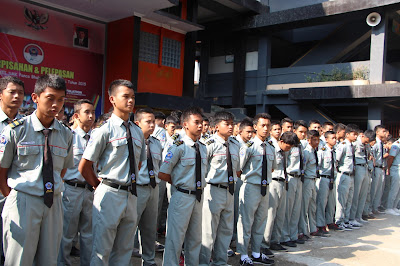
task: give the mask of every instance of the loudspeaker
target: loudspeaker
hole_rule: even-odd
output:
[[[367,16],[366,21],[366,22],[369,26],[374,27],[378,25],[381,21],[381,15],[379,13],[375,12],[371,13]]]

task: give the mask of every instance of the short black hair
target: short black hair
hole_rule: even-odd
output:
[[[62,91],[66,92],[66,84],[65,80],[61,77],[55,74],[46,74],[44,75],[39,77],[35,83],[34,92],[37,95],[39,95],[48,87],[53,89]]]
[[[203,122],[210,122],[209,118],[207,116],[203,115]]]
[[[357,125],[353,124],[348,124],[345,129],[345,131],[346,135],[347,133],[356,132],[358,135],[359,129],[359,127]]]
[[[166,117],[164,113],[160,111],[155,111],[157,112],[152,112],[154,113],[155,119],[164,120],[166,119]]]
[[[170,115],[176,117],[179,123],[180,124],[181,124],[181,120],[182,112],[181,110],[176,110],[172,111]]]
[[[246,117],[246,118],[243,119],[240,123],[239,129],[241,132],[244,128],[249,126],[253,128],[253,121],[251,119]]]
[[[364,132],[364,136],[369,139],[370,142],[376,139],[376,133],[372,130],[367,130]]]
[[[387,143],[393,143],[397,140],[395,138],[391,137],[392,138],[388,138]]]
[[[223,121],[233,121],[234,119],[234,115],[232,113],[225,111],[219,111],[218,113],[217,111],[213,117],[213,124],[216,125]]]
[[[165,125],[171,124],[171,123],[176,125],[180,124],[179,123],[178,117],[177,119],[175,116],[169,115],[171,116],[167,116],[166,118]]]
[[[305,127],[307,130],[307,123],[303,120],[297,120],[294,124],[294,129],[296,130],[301,126]]]
[[[137,110],[136,111],[134,116],[134,120],[137,121],[139,121],[139,123],[142,118],[143,114],[154,114],[154,111],[150,108],[141,108]]]
[[[382,129],[386,129],[386,127],[382,125],[377,125],[378,126],[375,126],[374,130],[375,134],[378,130]]]
[[[338,132],[346,129],[346,125],[345,125],[342,123],[336,123],[338,124],[334,125],[333,131],[334,131],[336,135]]]
[[[271,116],[267,113],[260,113],[256,115],[253,120],[253,125],[257,125],[258,121],[260,120],[258,119],[267,119],[271,121]]]
[[[283,142],[292,146],[297,146],[300,142],[299,138],[298,137],[294,132],[288,131],[286,132],[285,132],[281,135],[279,140],[283,141]]]
[[[134,90],[134,87],[131,81],[122,79],[119,79],[112,81],[108,89],[108,93],[110,96],[114,94],[116,88],[120,86],[124,86],[133,90]]]
[[[323,128],[327,127],[328,126],[333,126],[335,125],[331,122],[329,121],[325,121],[327,122],[324,122],[322,126],[323,126]]]
[[[2,93],[4,89],[8,86],[9,83],[13,83],[15,85],[19,85],[25,90],[24,86],[24,82],[18,78],[17,77],[9,76],[5,76],[0,79],[0,93]]]
[[[307,138],[309,139],[313,137],[318,137],[318,138],[320,137],[320,133],[316,130],[308,130],[307,133]]]
[[[271,121],[271,128],[275,125],[279,125],[281,128],[281,124],[280,121],[276,120],[272,120],[274,121]]]
[[[282,119],[280,123],[281,125],[282,127],[284,123],[291,123],[293,126],[294,122],[294,121],[288,117],[286,117]]]
[[[321,125],[320,121],[316,119],[312,119],[311,121],[310,119],[308,126],[311,126],[313,124],[317,124]]]
[[[94,105],[90,100],[86,99],[82,99],[78,100],[78,101],[74,103],[74,113],[79,113],[79,112],[81,109],[82,104],[89,104],[94,106]]]
[[[334,131],[327,131],[324,133],[324,137],[327,138],[328,138],[329,135],[336,135]]]
[[[189,119],[191,115],[198,115],[202,117],[203,117],[203,114],[200,108],[198,107],[189,107],[189,108],[183,111],[181,118],[181,122],[187,122]]]

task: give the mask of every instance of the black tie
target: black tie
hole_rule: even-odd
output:
[[[334,156],[334,152],[332,148],[331,153],[331,167],[330,180],[329,189],[331,190],[333,189],[334,173],[335,169],[334,160],[335,162]]]
[[[368,157],[367,148],[365,144],[364,146],[364,153],[365,157],[366,165],[368,165]]]
[[[302,149],[301,142],[298,146],[299,150],[300,160],[300,166],[301,178],[301,182],[305,183],[304,182],[304,165],[302,151]]]
[[[90,138],[90,135],[88,134],[87,133],[84,137],[85,141],[86,139],[86,144],[87,144]]]
[[[286,167],[287,167],[286,155],[284,151],[282,150],[280,151],[283,157],[283,167],[285,182],[285,187],[287,191],[288,189],[288,178],[287,171]]]
[[[316,174],[317,178],[320,178],[319,167],[318,157],[317,150],[317,149],[318,148],[314,149],[314,154],[316,162]]]
[[[130,191],[133,195],[137,196],[136,187],[136,179],[135,166],[135,162],[133,146],[132,137],[131,135],[129,123],[125,121],[123,124],[125,126],[126,130],[126,134],[128,145],[130,169],[129,170],[130,180],[131,178],[130,187]]]
[[[42,173],[43,177],[44,193],[44,204],[50,209],[53,203],[54,187],[53,165],[49,142],[49,136],[51,132],[51,130],[50,129],[46,129],[41,132],[44,134],[45,138],[43,166]]]
[[[268,184],[267,179],[267,165],[266,148],[266,143],[262,143],[263,151],[262,171],[261,184],[261,195],[264,196],[266,195],[266,189]]]
[[[381,140],[381,158],[382,166],[381,164],[382,168],[384,164],[384,150],[383,143]]]
[[[200,203],[201,199],[202,190],[201,177],[201,156],[199,146],[199,145],[197,142],[193,145],[195,146],[196,154],[196,163],[195,167],[196,173],[196,198]]]
[[[352,154],[353,170],[351,174],[351,175],[355,175],[355,167],[356,163],[355,154],[355,149],[352,143],[349,144],[351,144]]]
[[[227,167],[228,175],[228,184],[229,192],[232,196],[234,192],[234,183],[233,170],[231,156],[229,148],[229,143],[227,140],[224,145],[226,146]]]
[[[147,147],[147,166],[150,180],[150,184],[152,188],[155,188],[156,184],[155,176],[154,171],[154,167],[152,158],[150,148],[150,144],[148,138],[145,142]]]

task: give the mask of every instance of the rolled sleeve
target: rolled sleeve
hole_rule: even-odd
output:
[[[177,146],[173,145],[168,150],[168,151],[160,168],[160,172],[167,174],[171,174],[174,167],[177,163],[179,160],[181,156],[180,151]]]
[[[104,134],[102,128],[100,128],[94,132],[92,137],[91,137],[82,157],[83,158],[90,161],[94,162],[98,161],[100,156],[103,152],[105,149],[107,142],[108,138],[108,134],[104,132]]]
[[[0,147],[0,167],[5,168],[10,168],[12,164],[14,157],[16,154],[16,149],[14,133],[11,128],[8,126],[4,128],[4,129],[0,136],[1,140]]]

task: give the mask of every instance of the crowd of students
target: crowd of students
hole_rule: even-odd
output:
[[[24,83],[15,77],[0,78],[0,189],[5,198],[0,201],[2,210],[4,265],[72,265],[71,251],[78,239],[81,265],[129,265],[134,249],[140,249],[143,265],[156,265],[155,252],[164,250],[163,265],[227,265],[228,257],[240,253],[240,265],[274,264],[274,252],[283,252],[305,243],[312,237],[329,237],[332,231],[349,231],[359,229],[380,214],[384,213],[399,216],[400,184],[400,143],[392,138],[383,125],[377,125],[374,130],[361,131],[356,125],[325,122],[284,119],[275,122],[267,112],[237,122],[233,114],[226,111],[218,112],[207,118],[199,108],[192,107],[182,111],[175,110],[168,116],[148,108],[137,109],[134,113],[135,95],[132,83],[126,80],[114,80],[108,90],[112,111],[96,119],[93,103],[88,100],[79,100],[74,105],[74,113],[67,123],[63,110],[67,83],[62,78],[51,74],[40,77],[36,82],[32,99],[38,108],[26,117],[18,112],[24,98]],[[156,239],[165,233],[165,248]]]

